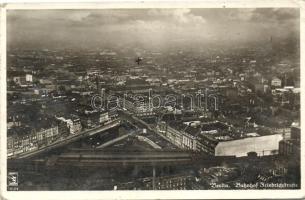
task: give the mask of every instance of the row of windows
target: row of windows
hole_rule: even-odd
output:
[[[25,136],[21,138],[16,138],[8,137],[7,144],[8,153],[13,154],[17,154],[36,149],[43,145],[46,145],[52,142],[57,139],[58,139],[59,136],[58,127],[51,127],[53,128],[43,130],[43,131],[35,133],[30,134],[32,135]]]

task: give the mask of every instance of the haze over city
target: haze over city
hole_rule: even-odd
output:
[[[8,20],[8,42],[9,46],[17,47],[64,48],[74,47],[91,48],[98,48],[110,46],[123,46],[127,45],[136,47],[164,49],[178,46],[195,48],[199,46],[208,45],[230,45],[237,46],[241,44],[264,44],[269,41],[271,37],[276,41],[286,41],[286,43],[298,43],[299,31],[299,10],[295,8],[279,9],[263,8],[239,9],[229,8],[201,9],[198,8],[194,9],[125,9],[77,10],[9,10],[7,18]],[[14,31],[17,27],[19,31]]]
[[[8,10],[7,21],[7,151],[8,190],[146,190],[283,189],[301,189],[300,163],[301,135],[300,120],[300,14],[298,8],[201,8],[191,9],[161,9],[39,10]]]

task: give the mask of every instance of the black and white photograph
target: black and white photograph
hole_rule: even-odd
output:
[[[66,8],[6,8],[5,13],[5,66],[0,66],[6,73],[6,89],[5,100],[6,117],[1,139],[5,138],[6,188],[7,192],[38,191],[178,191],[217,191],[258,190],[297,191],[301,190],[301,59],[301,7],[198,7],[194,6],[173,8],[168,7],[100,8]]]

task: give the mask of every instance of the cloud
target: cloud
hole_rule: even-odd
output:
[[[66,20],[77,21],[81,22],[82,21],[87,18],[92,14],[90,11],[85,11],[83,12],[73,12],[69,13],[66,17]]]
[[[101,10],[99,11],[90,11],[90,14],[82,19],[78,25],[81,26],[90,26],[94,25],[95,26],[109,24],[115,24],[122,23],[122,22],[130,20],[129,17],[128,13],[124,12],[125,11],[109,10]]]
[[[80,20],[79,23],[74,23],[74,19],[72,25],[85,26],[92,26],[115,25],[119,24],[122,25],[129,24],[133,26],[135,24],[144,22],[148,24],[158,22],[165,24],[188,25],[201,25],[206,22],[203,17],[192,14],[190,9],[138,9],[128,10],[101,10],[91,11],[91,13]],[[73,17],[70,15],[71,19]]]
[[[271,22],[284,23],[291,20],[298,21],[300,13],[299,14],[299,9],[295,8],[284,8],[286,9],[280,8],[272,8],[274,9],[266,8],[257,8],[259,9],[255,9],[252,13],[251,21],[260,22],[267,21]]]
[[[201,16],[208,21],[219,22],[225,22],[231,21],[242,22],[273,23],[284,23],[290,20],[298,20],[300,16],[299,15],[299,8],[226,8],[222,9],[216,8],[211,9],[192,9],[191,12],[197,16]]]
[[[148,11],[148,15],[152,17],[154,19],[163,19],[171,21],[175,23],[182,24],[204,24],[206,23],[205,19],[201,16],[197,16],[193,14],[192,14],[190,9],[154,9]]]
[[[285,8],[274,9],[266,8],[253,9],[247,8],[240,9],[234,8],[229,8],[199,9],[112,9],[90,10],[9,10],[7,18],[8,20],[8,38],[11,43],[21,42],[26,44],[33,43],[41,44],[46,42],[52,43],[56,42],[60,44],[71,43],[77,44],[82,41],[84,45],[95,44],[97,45],[104,42],[115,43],[127,41],[136,43],[140,41],[148,45],[155,44],[165,45],[175,41],[184,41],[199,44],[209,41],[227,40],[233,43],[242,40],[256,41],[265,40],[271,36],[288,37],[299,32],[299,13],[297,9]]]

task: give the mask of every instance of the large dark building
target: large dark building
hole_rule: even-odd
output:
[[[289,156],[294,156],[299,157],[300,155],[300,141],[301,131],[299,126],[292,126],[291,129],[291,134],[290,138],[285,139],[280,141],[279,144],[279,153],[280,155]]]

